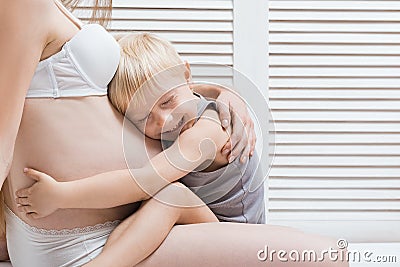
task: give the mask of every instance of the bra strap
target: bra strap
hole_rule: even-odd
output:
[[[56,5],[63,14],[75,25],[80,29],[82,29],[83,25],[82,21],[81,21],[72,14],[62,3],[57,0],[54,0],[54,1]]]

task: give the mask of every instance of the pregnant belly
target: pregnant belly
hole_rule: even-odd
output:
[[[58,229],[79,227],[101,223],[112,220],[125,218],[137,209],[138,203],[107,209],[65,209],[57,211],[48,217],[36,220],[32,220],[17,211],[14,194],[16,190],[30,186],[33,182],[23,174],[23,167],[31,167],[47,173],[60,181],[69,181],[83,178],[95,174],[107,171],[126,168],[124,150],[132,150],[136,153],[129,153],[131,163],[138,167],[144,164],[147,160],[146,153],[152,155],[158,151],[158,144],[146,141],[147,147],[146,150],[143,136],[131,125],[126,124],[123,132],[123,117],[113,109],[106,97],[83,97],[85,98],[51,99],[27,99],[20,128],[16,142],[13,162],[10,173],[4,185],[3,190],[6,203],[14,213],[30,225],[47,229]]]

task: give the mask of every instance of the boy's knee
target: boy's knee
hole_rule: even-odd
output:
[[[188,189],[185,185],[179,182],[174,182],[170,185],[174,185],[179,187]]]
[[[179,182],[175,182],[165,186],[162,190],[161,189],[157,195],[161,196],[166,195],[170,195],[172,194],[176,196],[180,196],[181,195],[189,189],[181,183]]]
[[[181,183],[177,182],[170,184],[162,189],[159,193],[158,193],[153,197],[164,203],[171,206],[182,207],[189,207],[198,206],[203,204],[199,198],[195,196],[195,195],[191,190]]]

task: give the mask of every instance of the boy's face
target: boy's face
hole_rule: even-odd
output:
[[[165,84],[183,84],[172,89],[167,88],[162,90],[144,90],[145,103],[141,103],[132,110],[133,116],[130,116],[130,118],[137,128],[148,137],[153,139],[175,141],[178,135],[182,132],[193,126],[197,113],[197,104],[198,98],[194,95],[184,79],[180,81],[171,81],[171,79],[177,79],[177,77],[173,78],[171,77]]]

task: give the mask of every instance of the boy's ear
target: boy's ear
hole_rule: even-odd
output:
[[[184,62],[185,66],[185,78],[188,83],[191,83],[192,82],[192,78],[191,73],[190,64],[186,61]]]

